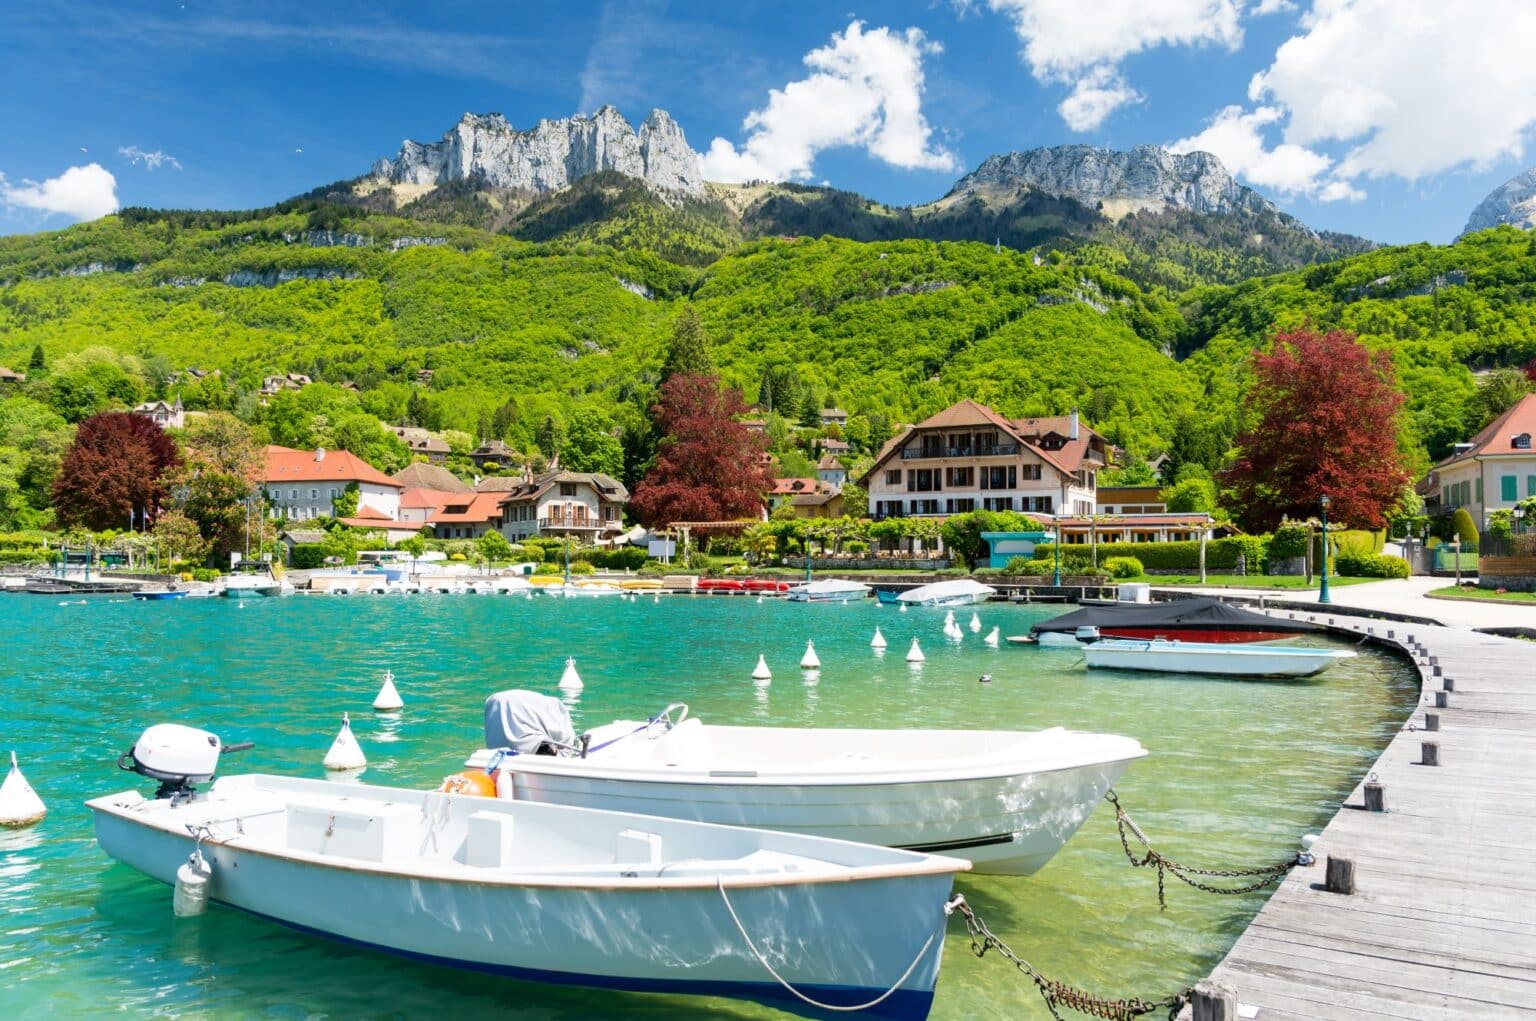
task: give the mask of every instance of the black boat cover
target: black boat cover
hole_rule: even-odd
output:
[[[1236,631],[1252,629],[1274,632],[1307,633],[1323,630],[1314,625],[1303,621],[1266,616],[1233,606],[1211,597],[1199,597],[1162,603],[1091,606],[1033,625],[1030,632],[1037,634],[1044,632],[1073,633],[1078,627],[1125,627]]]

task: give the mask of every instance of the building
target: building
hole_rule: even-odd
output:
[[[1075,410],[1070,416],[1011,420],[972,400],[965,400],[903,431],[885,444],[871,467],[857,482],[867,490],[872,517],[945,516],[979,509],[1090,515],[1096,512],[1097,472],[1106,466],[1106,446],[1102,437],[1081,423]]]
[[[822,426],[835,425],[842,427],[846,425],[849,416],[847,411],[835,408],[823,408],[819,410],[819,421]]]
[[[823,454],[828,454],[836,456],[843,456],[849,454],[852,448],[847,442],[837,439],[825,438],[817,441]]]
[[[358,487],[358,513],[369,507],[390,520],[399,520],[401,485],[361,459],[346,451],[299,450],[273,445],[265,448],[265,466],[262,479],[262,489],[268,501],[270,516],[295,521],[333,516],[334,501],[344,493],[349,484],[356,483]]]
[[[1139,513],[1102,515],[1091,518],[1085,517],[1037,518],[1045,528],[1054,527],[1059,530],[1063,545],[1117,542],[1121,543],[1187,541],[1216,538],[1216,533],[1234,534],[1236,529],[1229,525],[1216,525],[1210,513]]]
[[[447,469],[430,463],[415,462],[392,476],[393,480],[399,483],[404,490],[419,489],[435,490],[450,493],[463,493],[472,491],[473,487],[460,479]]]
[[[168,404],[162,400],[143,403],[136,406],[131,410],[133,414],[150,419],[163,429],[182,428],[185,423],[185,414],[179,394],[173,404]]]
[[[781,478],[775,480],[767,495],[767,501],[771,510],[789,505],[796,517],[803,518],[841,517],[844,512],[844,501],[839,488],[834,487],[818,478]]]
[[[589,543],[610,539],[624,530],[622,514],[629,495],[622,483],[605,474],[555,470],[521,480],[487,479],[481,484],[514,481],[519,483],[501,493],[502,535],[513,541],[537,535],[570,536]]]
[[[17,372],[7,367],[0,366],[0,384],[17,384],[26,382],[27,377],[25,373]]]
[[[372,531],[382,532],[387,543],[394,543],[414,536],[427,527],[423,522],[391,519],[373,508],[364,506],[360,508],[356,515],[337,519],[343,524],[353,528]]]
[[[425,429],[402,426],[390,426],[384,425],[407,445],[413,456],[424,458],[429,464],[440,465],[445,463],[450,451],[448,443],[440,436]]]
[[[825,454],[816,465],[817,479],[821,482],[827,484],[837,491],[841,491],[848,478],[848,471],[835,455]]]
[[[286,373],[288,374],[265,377],[258,394],[269,397],[286,390],[297,390],[312,383],[312,379],[306,375],[299,373]]]
[[[1432,515],[1450,514],[1465,506],[1479,530],[1487,529],[1491,511],[1512,508],[1519,501],[1536,494],[1536,449],[1532,446],[1536,432],[1536,393],[1525,396],[1467,442],[1456,444],[1450,456],[1437,463],[1416,489],[1424,497],[1427,512]]]
[[[483,470],[514,466],[522,460],[516,451],[502,440],[494,439],[483,442],[469,454],[470,461]]]
[[[448,539],[459,538],[476,539],[490,531],[500,530],[503,523],[502,503],[505,494],[494,492],[471,492],[460,494],[442,494],[443,502],[426,517],[426,524],[430,525],[436,538]]]
[[[1128,486],[1100,487],[1097,492],[1097,512],[1103,514],[1162,514],[1168,510],[1160,495],[1161,489],[1158,485],[1145,486]]]

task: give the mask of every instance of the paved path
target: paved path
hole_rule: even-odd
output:
[[[1410,1018],[1458,1021],[1536,1017],[1536,644],[1454,628],[1345,617],[1338,605],[1313,617],[1402,646],[1411,637],[1427,651],[1417,657],[1425,691],[1417,711],[1371,769],[1385,789],[1387,813],[1364,812],[1358,787],[1320,836],[1317,866],[1293,870],[1210,977],[1236,991],[1240,1018],[1273,1021],[1298,1018],[1355,1019]],[[1423,600],[1408,582],[1391,582],[1338,589],[1381,610],[1405,601],[1421,616],[1426,604],[1444,618],[1472,612],[1481,627],[1484,606]],[[1358,891],[1350,897],[1322,890],[1328,855],[1355,859]],[[1426,739],[1438,742],[1439,766],[1421,765]],[[1438,733],[1425,732],[1426,712],[1438,715]]]
[[[1340,611],[1351,607],[1370,609],[1432,619],[1447,625],[1468,628],[1504,627],[1536,627],[1536,603],[1526,605],[1510,603],[1472,602],[1426,598],[1424,593],[1453,584],[1452,579],[1416,577],[1402,580],[1388,580],[1330,587],[1332,605]],[[1168,591],[1194,592],[1236,599],[1263,595],[1268,599],[1303,602],[1315,600],[1315,590],[1224,588],[1191,588],[1182,586]]]

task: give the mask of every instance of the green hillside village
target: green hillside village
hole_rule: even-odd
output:
[[[817,567],[1121,578],[1199,573],[1222,575],[1313,575],[1321,494],[1334,496],[1329,567],[1344,577],[1406,575],[1409,563],[1382,552],[1387,540],[1474,553],[1482,534],[1516,543],[1535,496],[1536,240],[1511,226],[1471,234],[1450,245],[1382,248],[1238,282],[1170,286],[1097,236],[1077,244],[1016,250],[998,243],[790,236],[722,240],[706,259],[679,239],[690,220],[662,217],[645,239],[584,224],[539,242],[307,199],[251,214],[130,211],[52,233],[0,238],[0,551],[8,565],[54,564],[63,548],[200,578],[231,567],[231,554],[299,566],[355,562],[364,549],[434,550],[472,562],[712,574]],[[1244,479],[1249,447],[1278,428],[1340,449],[1336,457],[1289,466],[1290,478]],[[1322,391],[1283,393],[1255,371],[1261,359],[1284,352],[1329,360]],[[1346,408],[1374,386],[1385,400],[1374,435]],[[671,394],[668,379],[706,376],[719,399]],[[692,441],[662,427],[668,414],[686,431],[715,422]],[[149,431],[170,437],[158,455],[142,449]]]

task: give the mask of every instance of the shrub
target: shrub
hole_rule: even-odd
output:
[[[1466,552],[1477,552],[1479,539],[1478,532],[1470,514],[1465,507],[1459,507],[1455,512],[1452,519],[1452,524],[1461,543],[1461,551]]]
[[[1143,564],[1138,558],[1127,556],[1117,556],[1108,558],[1103,561],[1103,568],[1107,570],[1111,577],[1118,579],[1129,579],[1139,577],[1144,574]]]
[[[590,575],[595,573],[596,569],[591,563],[579,561],[573,561],[570,566],[570,573],[573,575]]]
[[[541,576],[557,576],[563,574],[563,569],[560,564],[549,562],[542,562],[535,565],[532,573]]]
[[[1334,560],[1335,570],[1339,577],[1402,578],[1409,578],[1410,571],[1408,563],[1401,557],[1364,552],[1340,551]]]
[[[869,548],[868,543],[858,540],[854,540],[846,543],[845,548],[850,555],[858,556],[867,552]]]
[[[1190,571],[1199,570],[1199,540],[1173,542],[1100,543],[1097,547],[1100,563],[1111,557],[1135,557],[1149,570]],[[1239,554],[1245,556],[1247,569],[1256,574],[1264,558],[1265,539],[1258,536],[1237,536],[1207,541],[1206,546],[1206,561],[1208,569],[1216,571],[1235,569]],[[1088,565],[1087,548],[1073,544],[1062,546],[1062,566],[1065,574],[1071,565],[1073,574],[1082,574],[1078,568]],[[1033,556],[1036,560],[1050,562],[1053,556],[1053,547],[1050,543],[1036,546]],[[1305,534],[1303,530],[1302,551],[1305,547]]]
[[[322,568],[327,554],[325,545],[315,543],[313,544],[298,544],[292,547],[290,554],[290,562],[293,569],[309,570]]]
[[[219,570],[208,568],[197,568],[192,572],[192,580],[199,582],[211,582],[216,581],[220,576]]]
[[[1070,572],[1073,577],[1088,578],[1108,579],[1112,576],[1109,571],[1101,567],[1084,567]]]
[[[1273,560],[1279,560],[1306,556],[1307,541],[1310,530],[1306,524],[1293,522],[1279,526],[1268,542],[1268,557]]]

